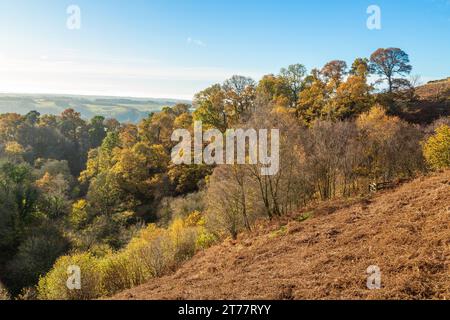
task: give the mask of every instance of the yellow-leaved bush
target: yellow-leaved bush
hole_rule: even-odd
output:
[[[180,264],[194,255],[197,251],[211,246],[215,241],[215,237],[206,230],[204,217],[201,213],[194,211],[186,219],[174,219],[167,229],[158,227],[153,224],[149,225],[141,231],[138,237],[132,239],[126,247],[120,251],[95,257],[92,253],[77,253],[59,258],[53,268],[46,276],[41,278],[38,285],[38,298],[43,299],[55,299],[72,300],[93,299],[114,294],[123,290],[137,286],[155,277],[159,277],[176,269]],[[81,273],[81,290],[69,290],[67,284],[69,266],[79,266]]]
[[[435,130],[435,134],[426,141],[423,146],[423,152],[428,164],[434,169],[441,169],[450,168],[450,126],[446,125],[442,125]]]
[[[40,278],[38,285],[38,298],[45,300],[87,300],[96,298],[102,295],[101,280],[101,275],[99,265],[99,260],[90,253],[78,253],[70,256],[63,256],[58,259],[49,273],[44,277]],[[71,276],[73,271],[72,266],[80,267],[81,289],[77,290],[71,290],[68,285],[69,276]]]

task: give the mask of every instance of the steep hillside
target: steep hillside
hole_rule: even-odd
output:
[[[416,88],[416,94],[419,99],[410,105],[409,104],[408,110],[402,114],[403,118],[410,122],[419,123],[430,123],[439,118],[445,116],[450,116],[450,78],[441,80],[432,81],[420,87]]]
[[[429,100],[450,99],[450,77],[445,79],[435,81],[431,81],[426,84],[422,86],[418,87],[416,91],[421,100]]]
[[[421,178],[392,190],[379,193],[368,199],[327,203],[288,217],[281,221],[261,223],[253,233],[242,235],[237,242],[227,241],[198,254],[174,274],[150,281],[145,285],[119,294],[114,299],[450,299],[450,171]],[[365,270],[372,265],[380,266],[382,274],[382,289],[369,291],[366,286],[367,275]]]

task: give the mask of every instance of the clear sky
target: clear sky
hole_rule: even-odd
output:
[[[421,75],[423,81],[450,76],[450,0],[314,0],[127,0],[0,0],[0,92],[39,93],[62,93],[150,97],[183,98],[191,99],[194,93],[213,83],[221,82],[233,74],[247,75],[258,79],[265,74],[278,72],[280,68],[295,63],[302,63],[309,69],[321,66],[329,60],[340,59],[350,63],[356,57],[367,57],[378,47],[400,47],[409,54],[414,67],[413,74]],[[366,11],[369,5],[378,5],[381,9],[381,30],[369,30],[366,26],[368,15]],[[77,4],[81,10],[81,30],[67,29],[67,6]]]

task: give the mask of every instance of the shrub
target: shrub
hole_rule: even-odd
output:
[[[204,228],[205,220],[200,213],[195,211],[185,219],[178,218],[172,222],[168,229],[160,228],[153,224],[149,225],[122,250],[114,253],[105,249],[100,258],[96,258],[90,253],[79,254],[63,257],[58,260],[51,271],[44,277],[40,279],[38,287],[38,298],[43,299],[90,299],[97,298],[103,295],[112,295],[120,291],[140,285],[152,278],[161,276],[177,267],[181,263],[194,255],[197,250],[210,246],[216,239]],[[67,269],[71,265],[75,265],[81,268],[82,289],[72,291],[67,288],[66,283],[68,278]]]
[[[200,192],[189,194],[185,196],[181,197],[171,198],[166,198],[162,200],[157,214],[160,222],[165,225],[169,225],[170,221],[176,218],[185,218],[191,213],[195,211],[203,212],[205,208],[204,199],[204,192]]]
[[[8,292],[4,286],[3,286],[1,282],[0,283],[0,301],[9,300],[10,300],[10,297]]]
[[[97,298],[101,296],[103,291],[101,287],[101,277],[99,260],[89,253],[82,253],[69,256],[64,256],[58,259],[53,268],[46,276],[40,279],[37,287],[39,299],[50,300],[88,300]],[[81,271],[81,290],[76,289],[72,290],[68,288],[67,283],[69,276],[69,266],[78,266]]]
[[[107,294],[113,294],[119,291],[139,285],[151,278],[162,275],[169,267],[173,262],[173,252],[170,241],[165,230],[158,228],[154,225],[150,225],[145,229],[143,229],[138,237],[134,238],[126,248],[118,253],[106,257],[101,263],[102,283]]]
[[[432,136],[424,143],[423,148],[424,155],[428,163],[431,167],[435,169],[439,169],[450,168],[450,126],[446,125],[442,125],[435,130],[435,134]]]
[[[161,276],[173,267],[174,261],[174,256],[173,247],[168,237],[167,233],[164,233],[155,238],[152,242],[145,246],[140,249],[139,254],[148,271],[152,277],[159,277]]]
[[[196,245],[197,249],[206,249],[212,246],[217,240],[216,236],[213,234],[209,232],[204,228],[202,228],[197,238]]]
[[[35,287],[26,287],[28,288],[23,288],[21,292],[17,297],[16,299],[18,300],[22,300],[29,301],[37,300],[37,292]]]
[[[204,226],[205,222],[205,220],[200,211],[193,211],[186,217],[185,221],[185,225],[191,227],[200,226]]]
[[[100,270],[102,278],[102,286],[104,289],[106,294],[110,295],[123,290],[134,287],[141,284],[149,278],[146,271],[143,267],[143,263],[131,252],[123,251],[122,252],[109,256],[102,260],[100,264]]]
[[[15,294],[19,293],[22,288],[32,286],[37,283],[40,276],[46,273],[51,269],[57,258],[66,252],[69,246],[68,242],[59,232],[56,228],[50,227],[44,227],[33,232],[34,234],[21,243],[15,256],[7,265],[7,275],[8,283],[15,284],[10,286],[11,292]]]
[[[197,230],[195,227],[186,227],[185,221],[179,218],[174,220],[170,226],[168,230],[170,239],[173,245],[174,250],[174,254],[175,264],[178,264],[193,256],[196,252]]]
[[[206,218],[202,214],[202,213],[198,211],[193,211],[185,220],[185,226],[190,227],[196,227],[197,231],[196,248],[199,249],[205,249],[209,247],[216,241],[216,237],[211,233],[207,231],[206,227]]]

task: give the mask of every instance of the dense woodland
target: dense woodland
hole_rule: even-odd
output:
[[[266,75],[258,82],[246,77],[234,76],[223,83],[214,85],[196,94],[192,107],[183,103],[152,114],[137,124],[124,123],[98,116],[88,120],[72,109],[67,109],[60,116],[45,115],[32,111],[25,115],[10,113],[0,115],[0,297],[22,299],[90,299],[110,295],[173,271],[198,251],[206,248],[226,237],[237,238],[240,232],[251,231],[257,219],[273,219],[315,202],[341,197],[359,197],[369,193],[373,184],[409,179],[428,170],[450,167],[450,119],[443,117],[432,123],[408,123],[404,116],[417,101],[414,79],[408,79],[412,69],[407,54],[400,49],[389,48],[376,50],[370,58],[357,58],[351,65],[339,60],[329,62],[323,68],[307,71],[303,65],[292,65],[273,75]],[[216,128],[223,132],[230,128],[279,128],[281,133],[280,170],[275,176],[262,176],[259,165],[175,165],[171,163],[171,151],[176,142],[171,141],[172,132],[179,127],[193,131],[194,120],[202,120],[204,128]],[[66,285],[67,267],[78,264],[82,271],[82,290],[69,290]],[[375,75],[379,82],[369,83],[370,75]],[[449,103],[443,91],[440,104]]]

